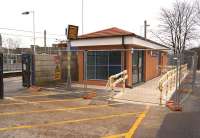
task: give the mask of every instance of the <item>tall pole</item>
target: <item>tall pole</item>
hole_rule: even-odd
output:
[[[33,49],[33,53],[36,53],[35,42],[36,39],[35,34],[35,11],[34,10],[32,11],[28,11],[22,12],[23,15],[27,15],[31,13],[33,14],[32,18],[33,17],[32,21],[33,19],[33,47],[34,45]]]
[[[44,30],[44,47],[46,47],[46,30]]]
[[[195,52],[193,58],[192,56],[193,60],[193,74],[192,87],[192,93],[194,91],[194,87],[196,79],[196,75],[197,65],[198,57],[197,52]]]
[[[67,42],[67,89],[70,90],[71,88],[71,54],[72,54],[70,50],[71,50],[70,46],[71,48],[71,43],[69,39]]]
[[[0,90],[0,99],[3,99],[4,97],[4,89],[3,76],[3,55],[4,54],[0,53],[0,87],[1,85]]]
[[[32,11],[33,15],[33,35],[34,49],[34,55],[36,53],[35,40],[35,14],[34,10]]]
[[[2,50],[2,37],[0,32],[0,50]]]
[[[82,35],[84,32],[84,16],[83,18],[84,14],[84,0],[82,0]]]
[[[144,22],[144,37],[146,40],[147,36],[147,27],[151,25],[148,25],[146,19]]]
[[[70,30],[66,29],[65,28],[65,32],[67,39],[67,89],[70,90],[71,88],[71,50],[70,52],[71,48],[71,43],[69,38],[68,40],[68,31]]]

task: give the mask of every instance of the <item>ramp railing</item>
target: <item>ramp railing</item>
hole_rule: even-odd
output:
[[[125,70],[119,73],[114,75],[111,75],[108,79],[108,81],[106,85],[106,88],[108,88],[113,92],[115,87],[119,84],[122,83],[122,91],[124,94],[125,90],[125,84],[127,77],[128,79],[127,70]]]
[[[162,105],[164,94],[165,96],[165,101],[167,102],[168,97],[168,93],[176,90],[174,89],[176,88],[180,85],[178,79],[180,79],[180,82],[185,78],[188,73],[187,64],[185,64],[178,67],[179,68],[172,69],[167,72],[160,78],[158,86],[160,93],[160,104]]]

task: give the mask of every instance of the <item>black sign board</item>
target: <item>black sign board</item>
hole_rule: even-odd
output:
[[[68,25],[67,39],[69,40],[73,40],[77,39],[78,35],[78,26],[72,25]]]

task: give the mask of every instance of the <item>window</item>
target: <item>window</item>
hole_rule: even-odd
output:
[[[122,65],[121,64],[121,52],[119,51],[98,51],[94,52],[88,52],[87,59],[87,79],[94,79],[107,80],[109,76],[114,75],[112,74],[116,74],[120,72],[121,72]]]

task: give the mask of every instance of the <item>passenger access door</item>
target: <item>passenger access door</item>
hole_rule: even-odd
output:
[[[133,79],[133,84],[137,84],[144,81],[143,66],[144,62],[143,64],[144,58],[144,53],[143,51],[135,50],[132,55],[132,67],[133,77],[132,75]]]

